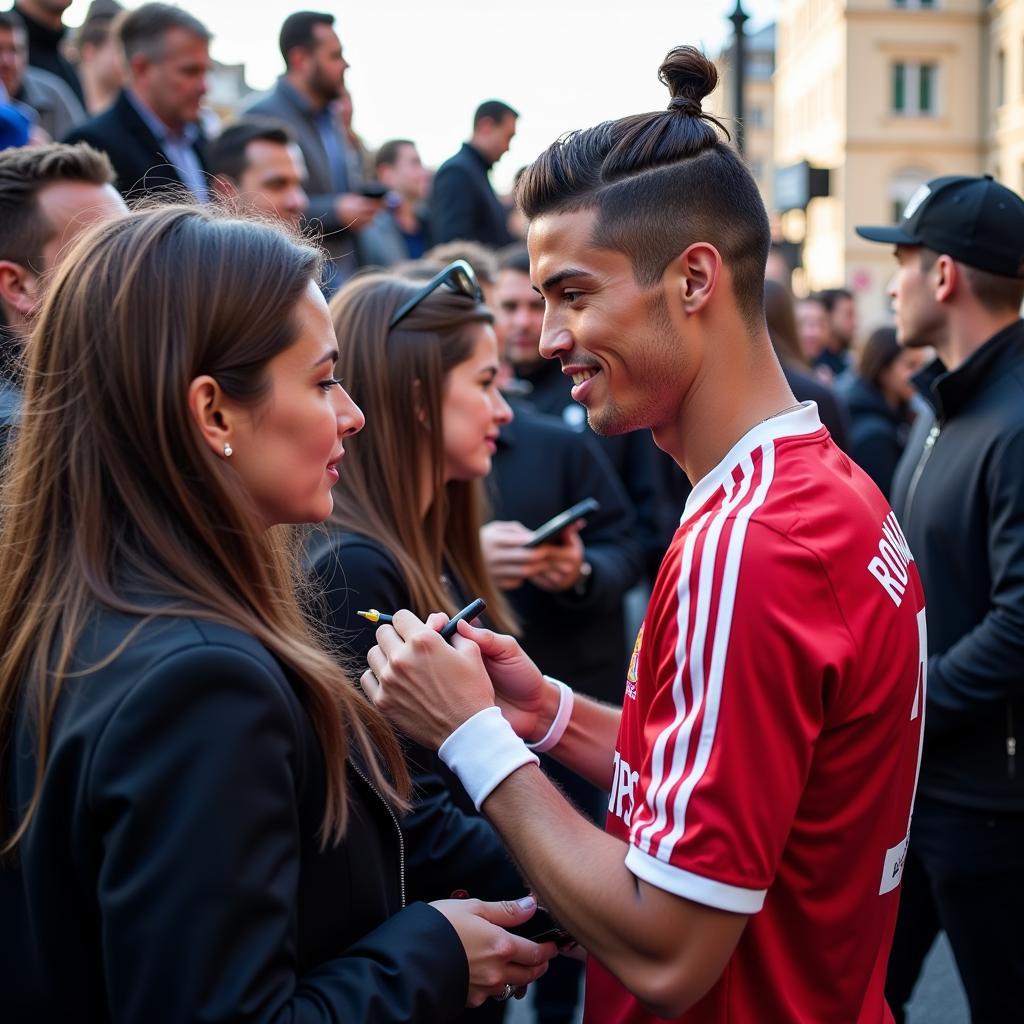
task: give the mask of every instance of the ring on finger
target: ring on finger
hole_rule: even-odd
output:
[[[511,983],[507,983],[501,993],[493,997],[494,1001],[502,1002],[507,1001],[515,993],[515,988]]]

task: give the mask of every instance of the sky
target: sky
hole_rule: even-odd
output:
[[[469,136],[474,108],[484,99],[500,98],[521,112],[511,150],[493,170],[496,187],[509,189],[514,173],[564,132],[630,113],[663,108],[668,93],[657,80],[657,69],[667,50],[680,43],[696,44],[715,57],[731,37],[734,0],[464,0],[358,0],[345,4],[308,2],[308,8],[332,12],[350,67],[345,78],[354,102],[354,126],[371,149],[392,136],[415,139],[426,164],[436,167]],[[245,63],[248,84],[267,89],[284,68],[276,45],[280,24],[289,13],[306,5],[299,0],[209,0],[179,4],[199,17],[215,35],[210,53],[222,63]],[[742,0],[752,31],[774,18],[781,0]],[[64,18],[68,25],[80,24],[90,0],[74,0]],[[140,6],[140,0],[121,0],[129,8]]]

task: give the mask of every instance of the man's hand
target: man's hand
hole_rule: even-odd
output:
[[[523,547],[532,535],[531,531],[518,522],[496,520],[484,525],[480,531],[480,540],[484,559],[491,574],[500,588],[504,590],[516,589],[546,567],[550,557],[549,546],[542,546],[534,549]]]
[[[530,578],[534,585],[544,590],[557,593],[567,591],[574,587],[579,579],[584,561],[584,547],[578,533],[584,524],[581,520],[569,526],[558,535],[557,539],[540,546],[535,551],[544,553],[544,560],[539,570]]]
[[[457,627],[459,636],[474,642],[478,647],[493,688],[497,704],[505,717],[519,736],[529,742],[536,742],[546,733],[557,711],[559,695],[556,687],[546,681],[535,663],[528,657],[514,637],[496,633],[487,629],[460,622]]]
[[[442,615],[432,615],[425,624],[409,610],[396,612],[392,624],[380,626],[376,633],[378,643],[367,655],[368,671],[361,677],[361,686],[373,703],[406,734],[431,749],[436,751],[452,732],[479,711],[495,704],[494,694],[479,647],[471,640],[458,634],[452,637],[450,644],[440,637],[439,631],[448,619]]]
[[[367,226],[382,208],[380,200],[370,198],[354,193],[342,193],[335,198],[335,213],[342,226],[346,229],[358,231]]]

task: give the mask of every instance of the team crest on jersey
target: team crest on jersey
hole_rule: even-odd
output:
[[[636,686],[638,677],[638,660],[642,645],[644,633],[644,627],[642,623],[636,638],[627,672],[626,687],[626,696],[631,699],[636,700],[637,698]]]

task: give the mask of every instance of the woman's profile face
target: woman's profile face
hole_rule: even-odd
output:
[[[338,479],[338,464],[344,454],[343,438],[359,431],[365,423],[363,414],[340,384],[333,382],[337,350],[336,338],[328,308],[319,290],[312,281],[293,312],[298,332],[295,342],[267,363],[269,393],[249,414],[238,418],[229,459],[253,497],[267,525],[323,521],[333,509],[332,486]]]
[[[468,481],[486,476],[489,472],[501,426],[511,421],[513,413],[499,391],[496,380],[499,370],[497,343],[493,328],[485,323],[471,328],[477,333],[471,356],[452,368],[446,376],[442,412],[445,464],[445,481]]]

